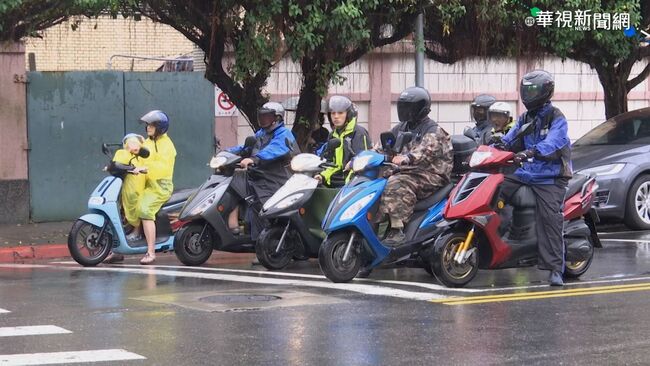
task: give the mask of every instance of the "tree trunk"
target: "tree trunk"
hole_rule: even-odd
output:
[[[628,90],[626,85],[629,72],[624,72],[627,70],[621,70],[615,67],[606,67],[598,66],[596,68],[604,93],[604,98],[606,117],[608,119],[620,114],[628,111],[627,98]]]
[[[301,67],[303,76],[298,105],[292,130],[301,151],[306,152],[311,134],[311,129],[314,124],[318,122],[321,101],[321,97],[317,91],[318,75],[316,71],[319,68],[318,63],[309,58],[305,58],[301,63]]]

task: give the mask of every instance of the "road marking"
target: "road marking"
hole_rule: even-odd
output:
[[[111,361],[140,360],[146,359],[146,357],[121,349],[108,349],[104,350],[83,351],[63,352],[39,353],[4,355],[0,355],[0,366],[19,365],[37,365],[60,364],[92,362]]]
[[[646,240],[628,239],[612,239],[604,238],[600,240],[603,241],[622,242],[642,243],[650,243],[650,240]]]
[[[322,281],[310,281],[304,280],[271,278],[212,273],[205,273],[190,271],[178,271],[160,270],[153,267],[126,268],[118,267],[83,267],[61,266],[46,266],[49,268],[60,270],[85,271],[98,271],[130,273],[148,275],[152,274],[164,276],[192,278],[201,278],[205,279],[258,284],[280,285],[310,287],[315,288],[323,288],[354,292],[363,294],[393,297],[414,300],[429,300],[445,298],[448,296],[434,293],[408,291],[399,289],[370,285],[351,283],[340,284]],[[7,264],[0,267],[20,267],[20,264]]]
[[[51,325],[41,325],[37,326],[29,326],[7,327],[0,327],[0,337],[24,336],[35,335],[62,334],[67,334],[72,332],[63,328]]]
[[[199,271],[216,272],[245,273],[283,277],[312,278],[321,280],[330,281],[323,275],[316,275],[269,271],[261,271],[237,269],[202,267],[174,266],[172,265],[156,265],[151,268],[175,269],[179,269]],[[484,291],[477,289],[462,289],[450,288],[440,285],[427,283],[393,280],[381,280],[369,279],[354,279],[353,282],[385,283],[426,288],[433,290],[453,292],[465,292],[469,293],[482,292]],[[118,264],[113,267],[141,268],[141,265]]]
[[[0,314],[7,313],[11,313],[9,312],[11,311],[7,310],[0,308]]]
[[[568,290],[541,291],[537,292],[519,293],[494,295],[480,296],[459,297],[435,300],[431,300],[431,302],[438,303],[442,303],[446,305],[461,305],[517,301],[532,300],[554,298],[616,293],[643,291],[650,291],[650,283],[646,282],[636,284],[580,288]]]

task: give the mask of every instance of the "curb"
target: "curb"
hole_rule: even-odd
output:
[[[26,260],[49,259],[70,258],[70,254],[66,244],[44,244],[42,245],[35,245],[0,248],[0,263],[13,263],[22,262]],[[209,259],[208,263],[219,264],[240,264],[249,263],[256,258],[255,253],[235,253],[215,251],[212,258]]]
[[[21,246],[0,248],[0,263],[13,263],[25,260],[42,259],[50,259],[70,257],[70,253],[66,244],[47,244],[43,245]]]

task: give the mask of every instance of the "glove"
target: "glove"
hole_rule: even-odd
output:
[[[535,156],[534,151],[530,150],[525,150],[520,152],[516,153],[513,159],[516,164],[521,164],[525,161]]]

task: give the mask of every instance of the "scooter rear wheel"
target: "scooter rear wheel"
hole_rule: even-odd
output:
[[[77,220],[73,225],[68,236],[68,248],[73,259],[78,263],[84,266],[95,266],[103,261],[107,257],[110,252],[112,241],[112,236],[106,229],[102,234],[100,239],[99,235],[102,229],[82,220]]]
[[[357,246],[358,243],[354,243],[346,259],[344,257],[348,242],[351,234],[342,232],[327,237],[319,249],[319,264],[324,275],[333,282],[338,283],[351,281],[358,274],[361,264],[361,258]]]
[[[457,263],[454,258],[459,246],[465,241],[467,234],[459,231],[451,231],[440,236],[435,242],[431,258],[431,267],[435,277],[443,284],[448,287],[463,287],[474,278],[478,270],[478,256],[476,250],[472,253],[465,263],[461,264]]]
[[[288,232],[282,248],[278,251],[276,251],[284,230],[284,227],[271,227],[263,230],[260,234],[255,247],[256,255],[260,263],[266,268],[270,270],[279,270],[285,268],[290,262],[294,253],[292,243],[289,242],[293,236]]]
[[[212,230],[204,224],[195,223],[183,227],[175,234],[174,251],[177,258],[184,264],[190,266],[198,266],[206,262],[210,257],[213,251],[212,242]]]
[[[573,279],[579,278],[582,275],[588,270],[593,260],[594,253],[593,246],[593,240],[589,236],[588,240],[592,247],[591,253],[589,257],[583,261],[565,262],[564,274],[563,275],[564,278]]]

